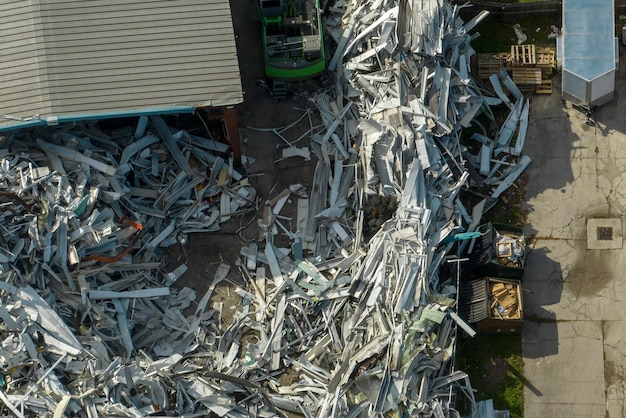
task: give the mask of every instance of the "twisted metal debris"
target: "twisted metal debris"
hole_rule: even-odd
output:
[[[170,287],[184,271],[164,272],[157,261],[159,248],[184,241],[184,233],[216,228],[218,223],[257,204],[255,193],[227,161],[215,156],[212,142],[181,132],[172,132],[159,117],[141,121],[134,138],[122,151],[116,143],[93,135],[79,139],[63,127],[34,143],[15,135],[3,151],[0,199],[4,198],[1,299],[3,384],[0,399],[16,416],[183,416],[269,417],[296,414],[311,417],[419,416],[455,417],[457,395],[475,403],[467,375],[454,367],[457,326],[473,332],[456,314],[457,280],[455,235],[477,227],[485,201],[469,212],[462,204],[461,193],[472,188],[495,200],[530,161],[520,155],[524,132],[524,101],[504,73],[499,75],[507,88],[493,98],[470,76],[470,30],[478,21],[460,22],[457,8],[443,1],[354,1],[335,4],[326,18],[327,30],[338,45],[330,63],[337,84],[312,97],[325,129],[312,135],[310,146],[319,164],[307,198],[297,184],[267,202],[260,224],[262,239],[243,248],[238,268],[247,286],[235,290],[244,307],[223,333],[218,326],[221,313],[207,307],[213,291],[232,266],[223,265],[191,316],[181,312],[195,302],[194,291]],[[370,238],[364,236],[365,209],[372,196],[384,195],[397,203],[395,214]],[[498,128],[490,110],[504,101],[513,111],[504,128]],[[281,221],[282,208],[297,202],[297,230],[291,232]],[[475,147],[462,144],[463,129],[472,126],[480,130]],[[280,248],[273,239],[281,231],[291,239],[290,248]],[[219,208],[207,198],[220,194]]]

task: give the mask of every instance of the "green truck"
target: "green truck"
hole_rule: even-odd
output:
[[[266,76],[278,84],[294,80],[301,80],[317,76],[323,73],[326,66],[322,18],[319,0],[259,0],[259,13],[262,25],[262,31],[265,71]]]

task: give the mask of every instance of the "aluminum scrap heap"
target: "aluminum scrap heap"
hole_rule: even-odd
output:
[[[244,307],[223,332],[219,312],[207,307],[212,292],[231,267],[223,264],[193,315],[186,317],[181,312],[195,301],[194,291],[169,287],[183,271],[163,272],[153,256],[164,246],[184,240],[184,233],[215,228],[232,213],[248,210],[256,201],[254,189],[218,154],[212,141],[169,129],[161,118],[151,117],[122,151],[92,132],[59,128],[45,141],[29,142],[18,136],[10,138],[1,164],[4,207],[0,317],[2,321],[2,402],[14,415],[75,416],[190,416],[265,417],[296,415],[308,417],[373,416],[459,417],[455,404],[461,396],[475,410],[474,396],[467,374],[454,368],[457,327],[472,331],[456,314],[457,280],[456,253],[465,242],[457,240],[458,233],[474,231],[485,208],[511,185],[531,160],[521,155],[529,106],[504,72],[491,79],[497,98],[479,87],[470,74],[470,31],[480,18],[463,24],[455,7],[442,0],[411,1],[336,1],[325,20],[327,32],[338,44],[328,68],[335,72],[336,85],[311,97],[325,127],[312,135],[310,146],[318,162],[308,199],[297,184],[269,200],[259,221],[262,239],[242,248],[239,269],[247,286],[235,290]],[[369,240],[364,239],[364,208],[369,196],[394,196],[398,209]],[[298,203],[298,231],[289,231],[279,212],[295,196]],[[486,198],[469,210],[462,203],[461,192],[478,189]],[[501,128],[496,126],[490,107],[505,104],[511,113]],[[462,131],[470,126],[483,133],[472,135],[475,147],[461,145]],[[273,238],[281,230],[292,240],[290,248],[280,248]],[[221,194],[219,209],[204,200],[214,193]],[[200,162],[201,170],[189,163],[190,155]]]
[[[181,312],[196,300],[194,290],[169,288],[186,271],[186,264],[168,272],[163,262],[163,249],[173,244],[184,244],[188,233],[217,231],[224,219],[256,208],[256,192],[233,167],[233,160],[221,158],[229,149],[225,144],[169,127],[160,116],[141,117],[136,128],[120,128],[110,135],[100,130],[97,124],[60,126],[14,132],[2,137],[0,176],[1,235],[0,266],[2,273],[0,307],[2,350],[0,355],[2,402],[16,416],[107,416],[143,416],[170,406],[169,394],[156,372],[170,368],[196,337],[195,321],[206,320],[211,314],[198,311],[195,318],[185,318]],[[187,392],[193,392],[194,379],[182,378],[169,384],[188,386]],[[222,201],[228,201],[228,208],[219,208]]]
[[[412,2],[335,2],[336,15],[327,18],[327,30],[338,46],[328,68],[336,70],[336,85],[311,97],[326,129],[312,135],[311,147],[318,158],[303,245],[315,256],[307,260],[283,260],[278,272],[275,261],[271,279],[280,290],[287,287],[287,295],[270,297],[277,310],[271,338],[285,326],[295,334],[274,345],[281,355],[260,357],[273,370],[286,370],[300,377],[299,383],[277,388],[271,399],[280,409],[296,412],[304,410],[308,416],[369,416],[394,412],[399,416],[459,416],[454,406],[458,395],[467,398],[470,410],[476,407],[467,374],[454,368],[454,350],[458,325],[472,334],[472,330],[456,315],[457,282],[456,255],[461,244],[456,234],[474,231],[484,211],[511,185],[531,160],[521,154],[528,114],[528,103],[505,72],[495,75],[505,85],[495,98],[478,85],[470,73],[470,31],[485,14],[465,24],[458,18],[457,8],[440,1]],[[369,196],[393,196],[399,205],[395,213],[368,242],[363,242],[363,208]],[[468,213],[459,197],[462,191],[474,189],[485,197]],[[498,129],[490,107],[504,104],[512,111],[504,125]],[[460,143],[464,128],[476,127],[482,134],[471,137],[477,146],[470,148]],[[272,234],[267,234],[266,252],[279,253],[272,245]],[[301,300],[290,309],[284,297]],[[301,305],[314,311],[304,316]]]

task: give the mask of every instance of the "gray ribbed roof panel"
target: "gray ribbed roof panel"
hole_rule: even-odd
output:
[[[563,0],[563,69],[577,75],[585,80],[590,81],[610,71],[615,69],[614,23],[613,0]]]
[[[0,83],[3,87],[3,99],[0,103],[0,113],[25,118],[38,114],[44,117],[51,116],[96,114],[182,106],[221,106],[242,103],[243,96],[230,9],[228,0],[16,0],[0,2]]]

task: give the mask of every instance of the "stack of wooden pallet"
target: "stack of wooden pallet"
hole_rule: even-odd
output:
[[[512,45],[510,53],[488,54],[479,54],[477,61],[477,76],[482,79],[487,79],[490,75],[498,72],[501,68],[505,68],[511,75],[513,80],[521,90],[529,93],[532,92],[539,94],[552,94],[552,82],[550,78],[555,65],[555,54],[553,49],[537,49],[535,45],[528,45]]]
[[[536,54],[535,45],[511,45],[511,72],[513,80],[520,88],[529,92],[533,90],[535,85],[541,85],[542,78],[541,75],[541,69],[536,67]]]
[[[501,68],[506,68],[510,59],[510,55],[507,53],[495,53],[493,54],[479,54],[477,62],[477,74],[480,79],[488,79],[490,75],[499,73]]]
[[[548,50],[537,50],[535,45],[511,45],[511,71],[514,82],[521,87],[539,94],[552,94],[552,81],[547,78],[551,75],[554,65],[554,51]]]
[[[535,92],[539,94],[552,94],[552,81],[550,78],[556,66],[555,51],[552,49],[542,49],[537,51],[537,60],[536,67],[541,68],[542,76],[542,83],[535,87]]]

